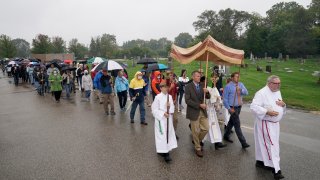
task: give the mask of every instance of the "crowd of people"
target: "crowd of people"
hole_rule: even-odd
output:
[[[227,147],[226,143],[234,143],[230,136],[233,128],[243,149],[250,147],[241,131],[240,116],[244,96],[248,95],[248,91],[245,86],[240,80],[240,73],[235,72],[227,79],[226,86],[222,86],[222,76],[215,68],[209,79],[205,77],[202,70],[193,71],[189,80],[186,70],[182,70],[179,78],[173,71],[160,71],[148,72],[145,67],[136,73],[132,79],[128,81],[128,75],[122,70],[117,71],[115,78],[106,68],[90,74],[86,66],[81,65],[74,71],[67,70],[61,73],[59,69],[52,65],[46,69],[29,66],[24,70],[14,65],[11,72],[17,86],[19,78],[34,85],[39,94],[42,95],[46,92],[50,92],[54,95],[56,102],[60,101],[61,91],[65,90],[67,98],[70,98],[70,94],[76,90],[75,82],[77,81],[80,90],[84,92],[86,100],[89,101],[92,90],[94,95],[104,107],[104,114],[112,116],[116,115],[115,108],[115,94],[118,98],[121,113],[130,110],[130,122],[135,123],[134,117],[138,106],[140,113],[140,125],[147,126],[145,103],[150,108],[155,121],[154,126],[156,151],[167,163],[172,160],[169,154],[170,151],[178,147],[179,138],[176,133],[178,126],[178,113],[185,108],[182,102],[185,98],[186,110],[186,118],[191,121],[189,125],[196,157],[204,157],[203,148],[205,142],[213,143],[216,149]],[[285,112],[285,104],[282,100],[280,89],[280,78],[276,76],[270,76],[267,81],[267,85],[256,94],[250,107],[256,118],[254,135],[255,139],[256,167],[273,171],[275,180],[284,178],[280,170],[279,143],[279,122]],[[225,128],[224,132],[220,129],[219,120],[223,121]],[[152,104],[148,95],[152,94]],[[26,77],[20,77],[23,71]],[[130,100],[127,106],[128,96]]]

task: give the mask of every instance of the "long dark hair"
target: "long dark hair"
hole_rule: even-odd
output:
[[[184,73],[185,71],[186,73],[186,69],[182,69],[181,71],[181,75],[180,76],[182,77]]]

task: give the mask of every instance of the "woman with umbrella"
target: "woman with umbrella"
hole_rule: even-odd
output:
[[[62,78],[60,74],[59,74],[57,70],[54,70],[50,76],[49,77],[49,81],[51,85],[51,93],[52,91],[55,97],[55,99],[57,103],[61,101],[60,100],[62,90],[61,81],[62,83]]]

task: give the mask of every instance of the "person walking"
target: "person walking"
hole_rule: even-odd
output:
[[[15,65],[17,64],[13,64],[13,66],[11,70],[11,72],[14,78],[14,83],[17,87],[18,86],[19,80],[20,70],[18,66]]]
[[[90,101],[91,89],[92,91],[93,85],[92,80],[88,72],[88,70],[84,70],[84,75],[82,77],[82,88],[83,88],[85,93],[85,97],[87,101]]]
[[[159,86],[160,86],[161,93],[156,96],[154,101],[153,101],[151,109],[153,115],[155,119],[154,128],[155,136],[156,152],[164,158],[165,162],[169,163],[172,160],[169,154],[169,153],[172,149],[177,148],[177,142],[175,134],[175,130],[173,126],[173,119],[172,117],[175,109],[173,101],[172,96],[168,94],[168,88],[166,83],[162,82]]]
[[[118,71],[118,74],[115,81],[115,88],[114,88],[117,94],[119,100],[120,110],[123,111],[125,110],[125,108],[127,100],[129,85],[128,80],[123,76],[123,72],[122,71]]]
[[[56,102],[59,103],[60,101],[61,94],[62,90],[62,84],[61,86],[62,78],[60,74],[59,74],[57,70],[53,70],[52,74],[49,77],[49,81],[51,86],[50,88],[51,92],[53,92]]]
[[[152,81],[151,86],[153,99],[154,101],[155,96],[161,92],[160,89],[159,85],[162,81],[162,75],[160,71],[156,71],[152,74],[154,74],[154,77]]]
[[[145,110],[144,103],[145,89],[145,83],[143,79],[142,78],[142,73],[139,71],[138,71],[130,82],[129,89],[130,100],[132,101],[132,105],[130,113],[130,117],[131,123],[134,123],[134,118],[136,109],[139,104],[140,114],[140,124],[144,125],[148,125],[147,121],[146,123],[145,120]]]
[[[46,72],[47,72],[47,77],[51,77],[49,76],[53,74],[53,71],[57,71],[58,74],[60,74],[59,70],[57,70],[59,69],[55,67],[54,64],[51,64],[49,68],[48,68]],[[50,92],[51,87],[50,89],[51,85],[50,82],[47,78],[46,85],[47,86],[46,89],[48,89],[47,93],[51,93]]]
[[[192,74],[192,76],[193,82],[189,83],[185,88],[185,101],[187,105],[186,118],[190,120],[192,134],[195,151],[196,155],[199,157],[203,157],[202,147],[203,145],[202,141],[208,132],[209,127],[206,109],[207,109],[207,107],[204,101],[204,96],[206,100],[207,99],[210,99],[210,95],[207,90],[200,81],[200,72],[195,70]]]
[[[149,90],[149,84],[150,80],[148,75],[145,69],[141,69],[142,77],[145,82],[145,90],[146,94],[145,98],[145,102],[149,108],[150,106],[151,108],[151,104],[149,98],[149,93],[150,95]]]
[[[243,83],[239,82],[240,76],[239,72],[235,72],[230,75],[232,76],[231,77],[232,81],[226,85],[226,86],[223,93],[223,102],[225,107],[229,112],[231,116],[226,128],[225,134],[224,135],[224,139],[228,142],[233,143],[229,136],[233,127],[235,128],[235,131],[241,144],[243,149],[250,147],[250,146],[246,141],[245,136],[244,138],[241,128],[240,121],[240,117],[241,108],[243,103],[242,98],[244,95],[248,95],[248,92]]]
[[[106,115],[109,115],[109,104],[111,109],[110,114],[112,115],[116,115],[115,111],[114,110],[114,96],[112,90],[112,85],[113,85],[111,77],[108,73],[108,71],[104,69],[103,71],[102,69],[102,75],[99,80],[99,86],[101,93],[101,97],[103,102],[104,108],[104,112],[105,110]]]
[[[78,70],[77,68],[77,73],[76,71],[78,82],[79,90],[83,90],[81,89],[82,87],[82,76],[84,75],[83,64],[80,64]]]
[[[189,79],[186,74],[188,72],[184,69],[182,70],[181,71],[181,75],[178,79],[179,85],[178,91],[179,97],[179,103],[178,110],[179,112],[183,109],[185,108],[182,106],[182,101],[185,90],[185,86],[189,81]]]
[[[280,130],[280,123],[286,111],[286,105],[283,100],[281,94],[280,90],[280,86],[281,82],[278,76],[273,75],[268,77],[267,81],[267,85],[261,89],[256,93],[252,102],[250,108],[255,117],[254,133],[255,145],[255,149],[256,167],[267,169],[271,169],[274,175],[274,179],[278,180],[284,178],[280,169],[280,146],[279,142]]]
[[[99,100],[99,103],[102,104],[103,104],[103,100],[102,98],[100,89],[101,89],[100,79],[102,75],[103,75],[102,70],[98,72],[97,72],[94,77],[93,81],[93,85],[94,93]]]
[[[63,81],[63,85],[66,92],[66,96],[68,100],[70,97],[71,90],[73,82],[73,76],[69,70],[68,70],[62,75]]]

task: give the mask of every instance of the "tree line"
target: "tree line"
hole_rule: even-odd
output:
[[[81,43],[76,38],[72,39],[68,42],[68,47],[62,37],[57,36],[53,37],[42,34],[37,35],[32,41],[32,49],[29,43],[23,39],[12,39],[5,35],[0,35],[0,58],[23,57],[27,57],[32,53],[40,54],[47,53],[74,53],[77,60],[87,57],[98,56],[109,58],[128,58],[140,56],[141,57],[167,57],[172,43],[182,47],[188,47],[204,40],[207,35],[211,35],[217,40],[226,45],[235,48],[245,50],[247,58],[252,53],[258,57],[262,57],[266,56],[277,57],[280,53],[294,57],[305,57],[308,55],[320,55],[320,0],[313,0],[307,8],[295,2],[281,2],[274,5],[266,12],[266,18],[257,13],[249,13],[245,11],[240,11],[228,8],[217,12],[212,10],[207,10],[199,15],[193,25],[198,34],[194,38],[188,33],[181,33],[172,41],[165,38],[146,40],[138,39],[125,42],[120,47],[117,43],[116,36],[111,34],[106,33],[92,38],[88,47]]]

